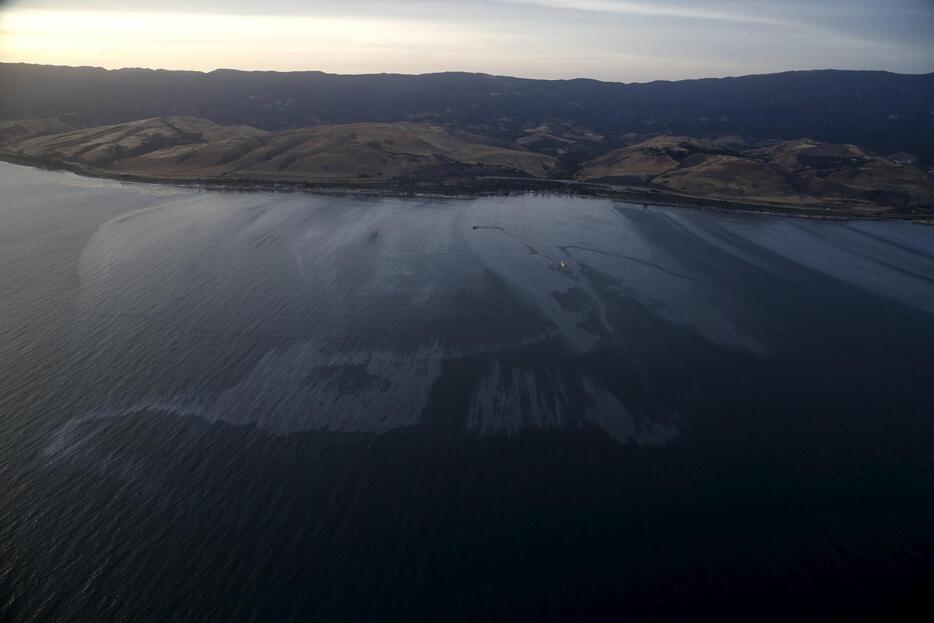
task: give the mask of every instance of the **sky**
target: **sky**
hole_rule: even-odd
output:
[[[336,73],[416,73],[462,71],[552,79],[584,77],[628,82],[726,76],[804,69],[879,69],[907,73],[934,73],[934,0],[319,0],[225,0],[96,0],[0,0],[0,61],[93,66],[209,70],[220,68],[271,70],[318,70]]]

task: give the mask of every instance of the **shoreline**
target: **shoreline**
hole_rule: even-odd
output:
[[[849,211],[833,208],[746,202],[679,194],[650,187],[618,187],[607,184],[558,179],[491,176],[467,178],[468,182],[454,185],[426,180],[400,180],[369,183],[341,181],[332,182],[295,180],[195,178],[163,177],[98,169],[65,161],[31,157],[0,150],[0,161],[43,170],[70,172],[84,177],[124,182],[199,189],[208,191],[305,193],[323,195],[351,195],[373,197],[469,199],[481,197],[518,195],[531,192],[608,199],[645,206],[680,208],[719,213],[790,217],[834,221],[897,221],[925,225],[934,225],[934,214],[923,214],[858,211]]]

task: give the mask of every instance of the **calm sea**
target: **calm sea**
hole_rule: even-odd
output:
[[[757,216],[730,216],[550,195],[455,200],[331,197],[303,194],[235,193],[115,183],[0,164],[0,621],[600,621],[678,616],[765,619],[801,614],[892,613],[929,604],[934,588],[934,228],[889,222],[825,222]]]

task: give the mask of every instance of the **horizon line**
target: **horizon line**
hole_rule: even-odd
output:
[[[643,84],[689,82],[711,80],[725,80],[799,73],[839,72],[844,73],[878,73],[902,76],[915,76],[920,77],[934,75],[934,72],[915,73],[894,71],[882,69],[841,69],[830,67],[813,69],[788,69],[780,71],[677,79],[659,79],[643,81],[622,81],[604,80],[582,76],[570,78],[540,78],[462,70],[446,70],[418,73],[381,72],[342,73],[313,69],[287,70],[265,69],[244,69],[228,67],[219,67],[209,70],[132,66],[110,68],[96,65],[72,65],[0,60],[0,65],[18,65],[38,67],[77,69],[91,69],[109,72],[136,71],[193,73],[205,75],[221,72],[291,74],[317,74],[342,77],[365,77],[386,76],[417,77],[453,74],[545,82],[562,82],[585,81],[607,84],[636,85]]]

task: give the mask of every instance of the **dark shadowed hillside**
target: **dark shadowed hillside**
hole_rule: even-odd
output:
[[[737,135],[748,141],[806,137],[825,142],[858,144],[884,155],[905,152],[927,165],[934,161],[934,74],[916,75],[853,71],[810,71],[728,78],[637,84],[606,83],[592,80],[546,81],[461,73],[410,75],[335,75],[318,72],[251,72],[220,70],[209,73],[133,69],[113,70],[0,63],[0,120],[65,117],[72,126],[86,127],[160,116],[186,115],[202,117],[221,124],[245,124],[268,130],[365,121],[428,121],[510,139],[533,135],[536,141],[561,142],[562,138],[536,128],[564,126],[579,134],[601,137],[604,148],[633,142],[626,134],[648,135],[664,133],[698,137]]]

